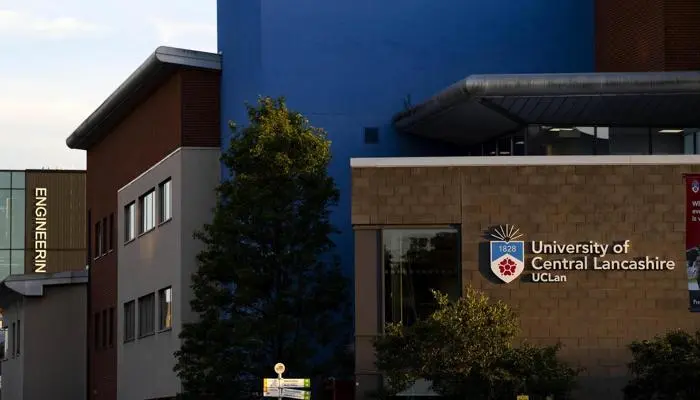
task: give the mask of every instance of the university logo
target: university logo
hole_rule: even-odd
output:
[[[490,240],[490,257],[491,269],[495,275],[505,283],[509,283],[516,279],[525,270],[525,246],[524,241],[516,240],[523,236],[515,226],[511,225],[500,226],[493,231],[491,235],[495,240]]]
[[[691,189],[693,193],[698,193],[700,190],[700,182],[697,180],[693,180],[691,184]]]

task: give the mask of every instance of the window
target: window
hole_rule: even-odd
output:
[[[100,312],[96,312],[94,316],[94,346],[96,349],[100,348],[101,328],[101,316]]]
[[[99,258],[102,254],[102,249],[103,239],[102,241],[103,231],[102,223],[103,222],[99,221],[95,224],[95,258]]]
[[[154,333],[155,329],[155,297],[153,292],[138,299],[138,317],[139,325],[138,327],[139,337],[147,336]]]
[[[136,206],[134,202],[132,202],[125,207],[124,212],[124,216],[125,218],[124,223],[125,237],[124,239],[126,243],[134,239],[136,235]]]
[[[102,348],[107,347],[107,343],[109,331],[109,327],[108,310],[104,309],[102,312]]]
[[[159,222],[162,223],[171,219],[172,217],[172,182],[170,178],[159,185]]]
[[[26,215],[25,211],[26,207],[25,190],[21,189],[22,190],[11,190],[11,197],[9,205],[10,206],[11,224],[11,249],[23,249],[25,246],[25,219]],[[15,183],[13,177],[13,185]]]
[[[16,342],[16,354],[19,355],[21,350],[21,335],[22,337],[21,330],[21,321],[17,319],[17,323]]]
[[[0,249],[11,249],[11,201],[12,191],[9,189],[0,189]]]
[[[444,228],[446,229],[387,229],[382,232],[384,281],[384,322],[400,322],[411,326],[416,320],[429,316],[434,310],[435,305],[431,290],[438,290],[447,294],[452,298],[458,298],[461,292],[459,234],[456,229]]]
[[[124,342],[132,341],[135,337],[135,303],[133,300],[124,304]]]
[[[114,343],[115,323],[114,307],[109,308],[109,335],[108,344],[111,348],[112,347]]]
[[[141,197],[140,202],[141,233],[147,232],[151,230],[155,227],[155,191],[151,191]]]
[[[114,222],[114,213],[110,213],[109,220],[109,227],[108,246],[108,250],[111,251],[114,249],[114,240],[115,232],[116,228]]]
[[[11,341],[10,335],[11,337],[10,332],[7,326],[3,326],[2,331],[3,329],[4,335],[4,340],[3,359],[8,359],[10,356],[10,339]]]
[[[168,287],[168,288],[161,289],[158,293],[159,309],[159,330],[164,330],[172,328],[172,288]]]
[[[16,339],[17,333],[16,328],[16,324],[14,321],[11,326],[12,326],[12,330],[10,338],[11,340],[11,353],[12,357],[15,357],[16,353]]]
[[[109,227],[107,224],[107,218],[103,218],[101,226],[103,231],[100,238],[102,243],[101,244],[100,249],[101,247],[101,255],[102,255],[106,254],[107,250],[107,237],[109,233]]]

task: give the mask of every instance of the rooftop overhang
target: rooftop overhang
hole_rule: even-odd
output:
[[[80,284],[87,284],[88,280],[88,271],[67,271],[69,272],[49,273],[41,273],[17,275],[10,275],[0,283],[0,308],[4,309],[9,307],[14,302],[24,297],[39,297],[44,296],[44,291],[47,286],[60,286]]]
[[[700,71],[678,72],[553,74],[491,75],[472,75],[450,86],[425,102],[394,116],[394,126],[400,131],[461,144],[479,143],[494,137],[509,133],[528,125],[683,128],[700,127]]]
[[[180,69],[197,69],[215,71],[221,71],[221,57],[217,54],[176,48],[161,46],[150,56],[67,138],[66,143],[69,148],[87,150],[118,124],[158,87],[164,83],[174,72]]]

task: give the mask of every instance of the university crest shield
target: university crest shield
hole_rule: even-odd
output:
[[[524,241],[516,240],[522,236],[518,233],[518,229],[507,224],[506,226],[497,228],[492,235],[496,240],[490,241],[490,259],[491,269],[495,276],[504,282],[509,283],[516,279],[521,275],[525,268],[525,248]]]

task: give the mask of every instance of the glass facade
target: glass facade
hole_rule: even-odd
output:
[[[382,231],[383,253],[384,321],[411,325],[418,319],[426,318],[434,311],[435,303],[431,290],[438,290],[455,299],[461,295],[460,255],[460,236],[458,230],[450,228],[434,229],[386,229]]]
[[[665,128],[667,129],[628,127],[566,127],[544,126],[528,126],[522,130],[469,147],[467,155],[476,156],[545,155],[639,155],[700,154],[700,129]]]
[[[24,171],[0,171],[0,280],[4,279],[11,274],[23,274],[25,270],[25,213],[26,209],[25,176]]]

